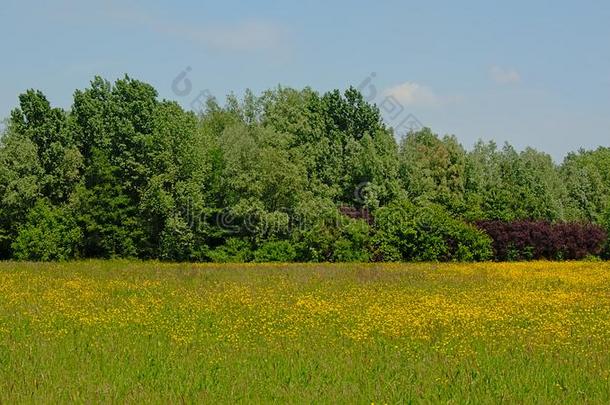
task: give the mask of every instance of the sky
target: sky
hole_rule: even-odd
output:
[[[0,83],[0,117],[7,117],[18,102],[18,95],[31,87],[43,91],[53,105],[70,109],[74,90],[86,88],[96,74],[112,81],[126,74],[154,85],[160,97],[177,101],[187,108],[197,108],[200,95],[212,95],[222,100],[229,92],[239,96],[248,88],[257,93],[280,85],[301,88],[308,86],[320,91],[358,87],[369,101],[379,104],[387,123],[400,132],[415,121],[439,134],[455,134],[467,149],[479,139],[510,143],[519,149],[529,146],[548,152],[559,162],[570,151],[610,145],[610,1],[513,1],[507,2],[471,1],[279,1],[174,1],[0,0],[0,48],[2,52]]]

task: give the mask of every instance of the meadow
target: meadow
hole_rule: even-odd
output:
[[[86,261],[48,264],[4,262],[0,264],[0,402],[192,402],[369,403],[440,402],[459,403],[520,402],[557,403],[609,403],[610,390],[610,264],[601,262],[533,263],[423,264],[164,264],[156,262]]]

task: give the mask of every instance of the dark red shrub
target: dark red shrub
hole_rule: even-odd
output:
[[[493,221],[482,221],[475,224],[492,238],[495,259],[499,261],[516,260],[546,259],[553,260],[578,260],[590,255],[597,255],[601,253],[607,239],[607,234],[602,227],[587,223],[553,223],[542,221],[517,221],[513,222]]]
[[[364,208],[357,208],[349,206],[340,206],[339,209],[340,213],[350,218],[355,219],[361,219],[365,221],[370,225],[374,224],[373,223],[373,218],[368,209],[363,207]]]

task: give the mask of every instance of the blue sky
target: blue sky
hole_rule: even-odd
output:
[[[486,1],[441,2],[373,1],[199,1],[56,1],[2,0],[0,7],[0,43],[3,54],[0,81],[0,115],[5,117],[16,106],[18,94],[29,88],[41,89],[54,104],[69,109],[74,89],[86,87],[95,74],[112,80],[125,74],[152,83],[163,98],[173,99],[188,107],[202,90],[221,98],[231,91],[239,95],[248,87],[257,92],[280,84],[299,88],[307,85],[319,90],[357,86],[374,73],[375,103],[386,101],[388,123],[395,125],[409,113],[439,134],[454,133],[468,149],[478,139],[508,141],[520,149],[528,145],[548,152],[559,161],[568,151],[610,144],[610,2],[604,1],[513,1],[500,4]],[[181,96],[172,90],[172,81],[188,67],[192,92]],[[390,113],[389,96],[396,108]]]

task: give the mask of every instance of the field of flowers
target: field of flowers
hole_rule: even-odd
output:
[[[350,264],[212,265],[137,263],[118,261],[87,261],[62,264],[0,263],[0,403],[31,402],[151,401],[369,403],[424,402],[610,402],[610,263],[423,264]]]

